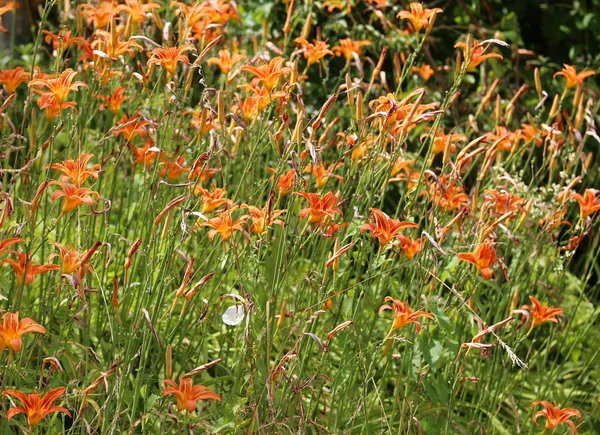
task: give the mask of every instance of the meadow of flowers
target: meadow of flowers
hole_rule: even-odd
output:
[[[19,44],[13,33],[18,2],[1,0],[0,29],[8,37],[0,61],[0,433],[243,433],[470,434],[597,433],[600,426],[599,235],[600,195],[600,101],[593,63],[557,65],[541,59],[513,36],[479,27],[467,34],[440,23],[444,4],[345,0],[264,2],[133,0],[48,0],[41,4],[33,42]]]

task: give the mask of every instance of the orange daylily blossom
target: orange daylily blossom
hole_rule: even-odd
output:
[[[262,234],[270,227],[275,224],[280,226],[284,226],[284,222],[280,219],[276,218],[284,213],[288,210],[269,210],[269,206],[261,208],[254,206],[243,204],[241,208],[246,208],[250,213],[249,217],[251,222],[250,231],[251,233]]]
[[[380,316],[385,310],[392,310],[394,314],[394,319],[390,330],[384,340],[385,341],[391,338],[393,332],[403,327],[412,323],[415,323],[417,333],[420,333],[422,327],[420,323],[417,319],[423,317],[434,320],[434,316],[428,312],[420,311],[413,311],[409,306],[407,301],[405,302],[395,299],[387,295],[384,300],[387,302],[392,302],[392,305],[384,304],[379,308],[378,312]]]
[[[331,222],[327,222],[324,228],[321,228],[321,235],[325,237],[331,238],[332,237],[338,233],[341,232],[350,225],[350,222],[343,222],[339,223]]]
[[[493,274],[491,267],[497,260],[497,254],[490,239],[486,239],[477,249],[474,253],[458,253],[457,256],[460,260],[466,261],[477,266],[484,279],[488,280],[492,278]]]
[[[301,196],[307,200],[310,206],[300,211],[300,218],[305,220],[308,216],[308,223],[311,224],[317,223],[322,224],[326,223],[329,219],[333,219],[336,213],[342,215],[342,211],[338,207],[339,197],[340,193],[327,192],[322,196],[316,193],[300,192],[295,192],[295,194]]]
[[[183,45],[179,47],[163,47],[155,48],[151,53],[152,57],[147,62],[148,67],[157,64],[162,66],[170,75],[174,75],[176,71],[178,62],[181,62],[187,65],[189,64],[189,58],[181,53],[194,49],[189,45]]]
[[[169,181],[173,182],[182,176],[184,172],[189,172],[190,168],[186,166],[186,159],[185,155],[181,155],[175,159],[168,159],[161,155],[161,165],[163,165],[160,170],[159,173],[161,177],[166,177]]]
[[[563,309],[542,305],[538,299],[533,296],[529,296],[532,305],[524,305],[518,310],[513,310],[513,312],[522,314],[526,316],[527,320],[531,320],[531,325],[530,330],[548,321],[556,323],[560,322],[555,316],[563,313]]]
[[[486,189],[485,192],[486,196],[485,197],[484,204],[495,204],[495,212],[499,214],[505,214],[519,209],[519,205],[524,201],[524,198],[515,196],[503,190],[499,191],[492,189]]]
[[[233,205],[233,201],[225,197],[227,193],[226,189],[213,187],[213,191],[212,192],[198,185],[196,186],[191,186],[196,196],[201,195],[202,213],[208,213],[213,211],[223,205],[231,206]]]
[[[85,3],[80,6],[82,12],[86,19],[88,25],[93,23],[94,29],[99,29],[107,27],[110,24],[112,17],[118,15],[119,11],[116,8],[112,0],[106,0],[100,2],[97,8],[93,5],[88,3]]]
[[[295,173],[294,169],[290,169],[289,171],[279,177],[277,182],[275,188],[278,192],[280,198],[285,196],[292,192],[295,184]],[[275,172],[275,170],[271,168],[266,168],[271,172]]]
[[[133,155],[134,161],[133,163],[135,167],[138,164],[142,163],[143,167],[147,168],[159,155],[160,150],[155,146],[151,138],[147,138],[145,143],[143,147],[137,147],[130,143],[129,148]]]
[[[198,111],[190,110],[184,111],[182,115],[192,115],[191,126],[195,129],[199,129],[201,134],[204,135],[208,133],[213,130],[220,130],[220,125],[218,122],[218,116],[208,109],[204,107]]]
[[[11,1],[6,4],[2,6],[0,6],[0,33],[7,33],[8,31],[2,24],[2,15],[3,15],[8,12],[16,10],[19,4]]]
[[[424,244],[421,238],[412,239],[409,237],[403,235],[399,235],[398,238],[400,241],[400,246],[404,254],[410,260],[419,252],[423,249]]]
[[[561,409],[559,406],[550,404],[547,400],[540,401],[536,401],[532,403],[532,407],[542,405],[545,410],[536,412],[533,416],[533,422],[537,425],[537,419],[540,417],[545,417],[546,421],[545,430],[555,430],[560,424],[565,423],[571,427],[573,435],[577,435],[577,428],[574,422],[570,420],[573,417],[581,418],[581,413],[577,409],[571,408],[567,408]]]
[[[180,379],[180,383],[178,386],[173,380],[164,380],[163,382],[170,386],[163,389],[162,396],[175,395],[179,411],[187,410],[189,414],[194,411],[199,400],[216,400],[220,402],[222,399],[217,393],[210,391],[207,387],[200,385],[193,386],[192,379],[188,377],[184,377]]]
[[[391,218],[381,210],[376,208],[370,208],[371,216],[373,223],[362,224],[360,228],[361,233],[365,231],[371,231],[373,237],[378,239],[380,246],[385,246],[393,240],[400,237],[400,231],[406,228],[418,228],[418,224],[410,222],[401,221]]]
[[[18,86],[23,83],[30,79],[30,73],[26,72],[23,67],[17,67],[13,69],[0,70],[0,82],[4,87],[4,88],[9,95],[15,92]]]
[[[110,96],[109,101],[109,109],[116,115],[120,112],[121,106],[125,101],[130,98],[125,95],[126,88],[122,86],[118,86],[113,92]]]
[[[464,192],[462,187],[457,185],[456,180],[448,184],[448,176],[442,176],[439,180],[443,187],[436,181],[433,180],[429,185],[429,192],[422,192],[422,194],[429,194],[434,204],[445,211],[452,211],[461,208],[468,207],[470,202],[468,195]]]
[[[307,67],[313,64],[320,62],[324,57],[329,55],[333,55],[333,51],[329,50],[329,45],[324,41],[318,39],[313,41],[313,43],[309,43],[305,38],[299,37],[294,40],[294,43],[300,46],[300,50],[307,61]]]
[[[60,266],[55,264],[41,265],[33,264],[32,258],[33,254],[31,252],[27,253],[10,250],[8,252],[16,255],[18,259],[17,261],[11,258],[5,258],[0,264],[5,263],[9,264],[14,270],[17,280],[20,286],[24,282],[27,284],[32,284],[37,275],[60,269]]]
[[[521,138],[525,140],[526,143],[532,141],[537,137],[536,144],[537,147],[543,146],[542,145],[545,137],[549,135],[550,131],[544,129],[538,130],[532,125],[526,123],[522,123],[519,131]]]
[[[28,83],[28,87],[37,86],[43,86],[49,89],[46,93],[39,90],[34,91],[40,95],[48,93],[54,96],[56,103],[60,105],[64,103],[70,91],[78,91],[78,87],[89,87],[84,82],[78,81],[73,82],[73,78],[78,73],[70,68],[68,68],[60,74],[60,76],[55,78],[43,79],[35,78]]]
[[[188,180],[191,181],[197,179],[200,184],[203,184],[211,180],[216,173],[222,172],[222,168],[210,168],[200,166],[192,170],[188,176]]]
[[[101,242],[97,242],[88,250],[80,253],[76,250],[69,249],[59,242],[50,242],[50,244],[56,246],[59,250],[60,254],[52,254],[48,257],[48,261],[50,261],[55,257],[59,257],[62,264],[61,270],[63,274],[71,275],[76,273],[80,279],[83,279],[87,271],[93,274],[94,270],[88,262],[93,254],[97,251],[101,244]]]
[[[58,179],[62,182],[66,182],[70,181],[74,186],[79,187],[84,183],[87,178],[91,177],[97,179],[101,171],[101,168],[99,164],[94,164],[91,168],[87,168],[87,163],[94,155],[90,153],[83,153],[78,159],[72,160],[66,160],[61,163],[55,163],[51,165],[46,165],[45,168],[51,167],[53,169],[61,171],[64,174]]]
[[[43,110],[46,109],[46,119],[51,122],[58,114],[62,112],[66,109],[72,107],[74,107],[78,104],[75,102],[68,102],[58,103],[55,96],[51,93],[45,92],[38,98],[37,103],[38,107]]]
[[[569,89],[575,86],[580,87],[583,85],[583,80],[588,77],[595,75],[595,71],[584,71],[578,74],[575,67],[565,64],[563,70],[554,74],[554,78],[561,75],[565,77],[566,81],[566,88]]]
[[[226,242],[232,237],[235,231],[243,231],[244,229],[245,218],[243,216],[241,219],[233,221],[231,214],[231,209],[223,212],[221,215],[204,222],[195,225],[199,227],[204,227],[204,226],[212,228],[208,233],[208,237],[211,242],[213,241],[215,236],[218,234],[221,239]]]
[[[600,191],[596,189],[586,189],[583,196],[579,194],[575,193],[571,193],[570,197],[576,199],[579,204],[580,208],[580,213],[582,217],[587,217],[599,210],[600,210],[600,200],[597,196]]]
[[[246,56],[235,53],[231,54],[229,50],[225,49],[219,51],[219,57],[214,57],[207,59],[207,65],[217,65],[223,73],[227,76],[237,62],[244,60]]]
[[[111,32],[101,31],[103,30],[97,30],[95,34],[97,38],[91,44],[92,48],[106,54],[110,58],[115,59],[128,53],[132,59],[135,55],[134,47],[143,52],[143,47],[137,43],[129,40],[125,41],[120,40],[122,32],[116,32],[116,38],[112,37]],[[95,64],[101,64],[99,55],[94,54]],[[107,59],[103,55],[102,59]]]
[[[61,197],[65,198],[60,217],[77,208],[81,203],[90,206],[98,201],[99,193],[91,190],[92,189],[77,187],[71,184],[54,181],[50,183],[61,187],[53,193],[51,197],[53,201]]]
[[[22,406],[13,407],[7,412],[6,417],[9,420],[16,415],[24,412],[27,416],[28,425],[32,428],[38,425],[43,418],[52,413],[59,412],[71,416],[70,412],[65,408],[61,406],[52,406],[55,401],[65,392],[66,387],[59,387],[45,393],[43,397],[36,393],[26,394],[17,390],[6,390],[2,392],[2,396],[10,396],[14,397],[20,401]]]
[[[270,92],[265,86],[259,87],[254,83],[251,85],[246,84],[237,86],[253,94],[253,96],[247,98],[251,98],[256,106],[256,111],[261,112],[273,101],[277,99],[282,98],[287,96],[287,92],[283,91],[275,92]]]
[[[457,149],[456,142],[463,142],[467,140],[466,136],[462,134],[444,134],[444,131],[440,128],[436,133],[433,139],[433,152],[432,150],[434,156],[440,153],[444,152],[447,143],[450,142],[449,148],[450,147],[449,151],[452,153],[456,152]],[[421,143],[425,140],[430,136],[426,133],[420,136]]]
[[[407,160],[402,157],[398,157],[394,163],[390,172],[389,182],[404,181],[408,182],[407,186],[409,190],[414,188],[417,184],[421,174],[420,170],[413,170],[412,166],[415,162],[415,160]]]
[[[520,131],[516,131],[512,132],[508,130],[502,126],[496,126],[496,134],[488,133],[488,139],[496,143],[496,146],[499,151],[512,151],[513,146],[517,146],[521,138]]]
[[[118,5],[115,9],[117,13],[124,11],[131,19],[133,23],[142,23],[146,16],[146,14],[150,12],[154,9],[160,8],[160,4],[153,2],[143,3],[139,0],[125,0],[125,5]]]
[[[311,173],[316,179],[316,185],[319,190],[324,187],[330,177],[336,178],[338,180],[343,183],[344,179],[341,176],[333,174],[332,171],[344,165],[341,162],[327,166],[322,162],[318,164],[309,163],[303,172],[307,173]]]
[[[487,59],[494,58],[503,59],[502,55],[495,53],[491,53],[485,54],[493,42],[505,46],[509,46],[502,41],[497,40],[493,40],[487,40],[480,42],[478,40],[474,40],[470,48],[470,58],[466,60],[467,64],[466,70],[470,71],[474,69]],[[465,42],[459,42],[455,44],[455,48],[462,48],[463,52],[463,58],[465,58],[468,50]]]
[[[22,336],[27,333],[32,333],[34,332],[44,334],[46,333],[46,329],[31,318],[26,318],[19,321],[19,312],[12,313],[6,312],[3,317],[3,321],[0,325],[0,353],[6,348],[15,352],[20,352],[22,345]]]
[[[351,0],[326,0],[322,2],[322,7],[327,9],[327,12],[331,13],[332,12],[336,9],[342,10],[345,9],[348,15],[351,11]]]
[[[113,130],[114,135],[117,136],[121,135],[125,138],[127,143],[130,143],[135,136],[145,137],[147,134],[145,127],[152,124],[139,113],[136,113],[136,114],[129,116],[125,114],[120,118]]]
[[[46,35],[44,39],[45,39],[46,43],[51,44],[54,50],[58,50],[60,46],[65,50],[73,45],[81,46],[83,43],[83,37],[71,37],[71,31],[63,29],[56,34],[54,34],[46,30],[42,30],[42,33]]]
[[[416,123],[427,120],[429,113],[425,112],[436,108],[440,105],[437,103],[425,104],[421,104],[416,107],[411,101],[418,93],[423,91],[423,89],[418,89],[410,94],[402,100],[398,101],[395,94],[389,93],[369,102],[369,107],[374,113],[367,118],[370,119],[381,119],[383,128],[395,127],[399,129],[404,126],[404,122],[406,122],[408,117],[412,115],[410,120],[411,124],[410,127],[414,128]]]
[[[416,32],[418,32],[423,28],[427,28],[429,24],[429,19],[438,13],[442,13],[444,11],[440,8],[428,9],[426,8],[424,9],[422,4],[417,2],[412,2],[410,5],[410,11],[403,10],[398,13],[397,17],[401,19],[408,19],[412,25]]]
[[[241,68],[241,71],[249,72],[255,76],[252,80],[252,84],[253,86],[261,82],[270,93],[277,84],[281,76],[285,75],[291,71],[289,67],[281,67],[285,59],[282,57],[275,57],[267,63],[257,66],[246,65]]]
[[[11,246],[18,243],[22,243],[26,241],[25,240],[21,238],[7,238],[9,239],[2,240],[0,243],[0,255]]]
[[[353,59],[355,55],[358,57],[362,56],[362,52],[361,47],[371,45],[371,42],[367,40],[355,41],[350,38],[346,38],[339,41],[339,46],[333,47],[332,49],[335,55],[339,57],[343,55],[348,61]]]
[[[410,73],[418,73],[423,79],[426,83],[435,73],[431,66],[429,64],[421,63],[420,67],[413,66],[410,71],[412,72]]]

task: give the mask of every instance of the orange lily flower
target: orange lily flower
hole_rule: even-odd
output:
[[[429,192],[424,192],[429,194],[434,204],[445,211],[452,211],[459,208],[468,207],[470,202],[468,195],[464,192],[462,187],[457,185],[455,180],[447,186],[447,176],[442,176],[440,180],[441,184],[445,187],[442,188],[436,181],[432,181],[429,186]]]
[[[284,174],[279,177],[277,182],[275,188],[278,192],[280,198],[285,196],[292,192],[295,184],[295,173],[294,169],[290,169],[287,173]],[[268,168],[272,172],[276,171],[274,169]]]
[[[12,313],[6,312],[3,317],[3,321],[0,325],[0,353],[7,347],[15,352],[20,352],[22,345],[22,336],[26,333],[30,333],[34,332],[44,334],[46,333],[46,329],[30,318],[26,318],[19,321],[19,312]]]
[[[36,86],[44,86],[49,89],[48,93],[52,94],[59,105],[64,103],[70,91],[77,91],[80,86],[89,87],[84,82],[78,81],[73,82],[73,78],[78,73],[69,68],[62,72],[60,76],[56,78],[44,79],[33,79],[28,84],[29,87]],[[35,90],[38,94],[42,95],[42,91]]]
[[[166,176],[169,181],[173,182],[177,180],[185,172],[191,171],[189,167],[185,166],[186,162],[185,154],[178,157],[178,158],[171,160],[161,157],[161,164],[164,166],[161,168],[159,173],[162,178]]]
[[[400,237],[400,231],[406,228],[419,228],[418,224],[404,221],[401,221],[391,218],[385,213],[379,209],[375,208],[370,208],[373,223],[363,224],[360,228],[361,233],[365,231],[372,231],[372,236],[377,238],[381,246],[385,246],[394,239]]]
[[[52,93],[46,92],[41,94],[40,98],[38,98],[37,103],[38,107],[43,110],[46,109],[46,119],[49,121],[53,120],[58,114],[62,112],[66,109],[70,107],[74,107],[78,104],[75,102],[64,102],[59,104],[56,100],[56,97]]]
[[[423,317],[434,320],[434,316],[428,312],[420,311],[413,311],[409,306],[407,301],[403,303],[402,301],[393,298],[387,295],[384,300],[387,302],[392,302],[392,305],[384,304],[380,307],[378,312],[380,316],[384,310],[392,310],[394,314],[394,319],[389,332],[383,341],[386,341],[391,338],[393,332],[403,327],[412,323],[415,323],[417,333],[420,333],[422,327],[420,323],[417,319]]]
[[[261,208],[254,206],[243,204],[242,207],[248,209],[250,213],[249,217],[251,222],[250,233],[263,234],[266,230],[274,224],[283,226],[284,222],[276,217],[286,213],[287,210],[269,210],[269,206]]]
[[[563,313],[563,308],[555,308],[547,306],[541,304],[539,300],[533,296],[528,296],[533,306],[523,305],[519,310],[515,310],[512,312],[523,314],[531,320],[531,325],[530,330],[548,321],[557,323],[560,321],[555,316]]]
[[[566,408],[562,409],[558,406],[554,406],[545,400],[540,401],[536,401],[532,403],[532,407],[534,407],[541,404],[545,410],[536,412],[533,417],[533,421],[537,426],[537,419],[541,416],[546,417],[546,423],[545,428],[548,430],[555,430],[560,424],[564,423],[568,424],[571,428],[573,435],[577,434],[577,428],[574,422],[569,419],[575,417],[581,418],[581,413],[577,409],[571,408]]]
[[[597,198],[597,196],[600,191],[596,189],[586,189],[583,196],[579,194],[575,193],[571,193],[570,197],[576,199],[579,204],[580,208],[580,213],[582,217],[586,217],[594,213],[600,209],[600,198]]]
[[[68,275],[76,273],[82,280],[86,274],[86,270],[92,273],[95,271],[88,262],[91,257],[101,245],[101,242],[97,242],[88,250],[80,253],[76,250],[70,250],[60,243],[56,242],[50,242],[50,244],[56,246],[59,250],[61,254],[51,254],[48,259],[49,261],[56,256],[60,257],[62,265],[62,274],[66,274]]]
[[[362,52],[361,47],[371,45],[371,42],[367,40],[355,41],[350,38],[346,38],[339,41],[339,46],[333,47],[332,49],[335,55],[339,57],[343,55],[348,61],[353,59],[355,55],[359,57],[362,56]]]
[[[208,233],[208,239],[212,242],[217,234],[226,243],[233,235],[235,231],[243,231],[243,225],[245,222],[245,218],[233,221],[231,215],[231,210],[227,210],[220,215],[205,222],[197,224],[198,227],[206,226],[212,228]]]
[[[177,48],[175,47],[165,47],[155,48],[151,53],[152,57],[147,62],[148,66],[155,64],[158,64],[165,68],[170,75],[174,75],[176,71],[178,62],[181,62],[187,65],[189,64],[189,58],[181,53],[183,53],[192,49],[193,47],[187,45],[183,45]]]
[[[21,238],[7,238],[9,239],[2,240],[0,243],[0,255],[11,246],[18,243],[22,243],[26,241],[25,240]]]
[[[214,188],[212,192],[198,185],[199,186],[192,187],[195,195],[202,195],[201,203],[202,205],[202,213],[208,213],[214,210],[223,205],[232,206],[234,201],[224,197],[227,195],[227,191],[222,188]]]
[[[52,194],[51,199],[53,201],[63,196],[65,199],[60,216],[65,215],[82,204],[90,206],[98,201],[99,195],[98,193],[87,188],[77,187],[71,184],[54,181],[50,183],[61,187]]]
[[[421,238],[414,239],[414,240],[409,237],[403,235],[399,235],[398,238],[400,241],[400,246],[403,252],[410,261],[418,252],[420,252],[423,248],[424,244]]]
[[[51,406],[65,391],[66,387],[59,387],[49,391],[42,397],[38,394],[34,393],[26,394],[16,390],[6,390],[2,392],[2,396],[13,396],[21,402],[22,406],[14,407],[7,412],[6,418],[9,420],[16,415],[24,412],[27,416],[28,425],[32,428],[39,424],[41,420],[49,414],[56,412],[60,412],[65,414],[71,416],[70,412],[66,408],[59,406]]]
[[[153,2],[146,3],[142,3],[138,0],[125,0],[125,5],[118,5],[115,9],[117,13],[122,11],[126,12],[134,23],[142,23],[145,18],[147,13],[152,11],[154,9],[160,8],[160,4]]]
[[[222,171],[222,168],[204,168],[200,166],[191,171],[188,177],[188,180],[193,180],[197,178],[199,183],[203,184],[211,180],[214,175]]]
[[[242,60],[246,57],[237,53],[231,54],[229,50],[225,49],[219,51],[219,57],[214,57],[207,59],[207,65],[217,65],[223,73],[227,76],[232,69],[235,64],[241,60]]]
[[[410,5],[410,11],[403,10],[398,13],[397,17],[401,19],[408,19],[412,25],[416,32],[419,32],[423,27],[427,28],[429,24],[429,19],[435,14],[444,12],[441,8],[427,9],[423,9],[423,4],[416,2],[412,2]]]
[[[524,198],[515,196],[503,190],[499,192],[493,189],[486,189],[485,193],[486,195],[484,202],[484,204],[495,204],[495,212],[501,214],[505,214],[519,209],[519,205],[524,201]]]
[[[308,223],[311,224],[318,223],[322,224],[327,222],[329,219],[333,219],[336,213],[342,215],[342,211],[337,207],[339,200],[339,192],[335,194],[331,192],[327,192],[322,196],[316,193],[299,192],[295,192],[295,194],[304,197],[309,203],[309,207],[305,208],[300,211],[300,218],[305,220],[308,216]]]
[[[259,66],[258,67],[249,65],[243,66],[240,70],[251,73],[256,77],[252,79],[252,84],[255,85],[262,82],[263,85],[270,93],[277,84],[281,76],[290,72],[290,68],[286,67],[281,67],[284,61],[284,57],[275,57],[269,62]]]
[[[91,177],[97,179],[101,171],[100,165],[96,164],[89,168],[86,167],[88,162],[94,155],[90,153],[85,153],[75,160],[66,160],[61,163],[57,163],[50,165],[46,165],[45,168],[51,167],[53,169],[63,172],[59,179],[62,182],[70,182],[77,187],[79,187],[84,183],[87,178]]]
[[[46,35],[45,39],[46,43],[51,44],[54,50],[58,50],[61,45],[65,50],[73,45],[81,46],[83,43],[83,37],[71,37],[71,31],[69,30],[65,31],[64,29],[55,34],[45,30],[42,30],[42,33]]]
[[[137,43],[129,40],[125,41],[120,40],[122,31],[117,31],[114,39],[111,33],[102,30],[98,30],[94,33],[97,38],[90,44],[94,50],[98,50],[104,53],[111,58],[117,58],[128,53],[132,59],[135,55],[134,47],[142,51],[143,51],[143,47]],[[98,59],[97,54],[94,59]],[[99,61],[94,63],[102,63]]]
[[[34,265],[32,259],[32,253],[25,254],[24,252],[19,252],[10,250],[6,251],[14,254],[18,257],[18,261],[8,258],[4,259],[0,264],[5,263],[9,264],[14,270],[19,285],[23,284],[23,280],[27,284],[32,284],[35,278],[39,274],[44,274],[61,268],[57,264],[40,265]]]
[[[565,64],[562,71],[555,73],[553,77],[555,78],[560,75],[564,76],[566,80],[566,88],[569,89],[575,86],[581,87],[585,78],[595,75],[595,71],[584,71],[578,74],[575,67]]]
[[[26,72],[23,67],[17,67],[13,69],[0,70],[0,82],[4,87],[4,88],[9,95],[15,92],[18,86],[23,83],[30,79],[30,73]]]
[[[16,10],[18,5],[17,3],[11,1],[6,4],[2,6],[0,6],[0,33],[6,33],[9,31],[4,27],[2,25],[2,15],[3,15],[8,12]]]
[[[484,243],[480,244],[476,251],[473,253],[458,253],[457,256],[460,260],[466,261],[477,266],[484,279],[488,280],[492,278],[493,274],[492,270],[490,268],[497,259],[497,254],[490,239],[486,239]]]
[[[126,88],[119,86],[114,91],[110,96],[109,103],[109,109],[116,115],[120,112],[121,104],[130,98],[125,95]]]
[[[107,27],[110,24],[112,17],[118,15],[119,12],[114,5],[112,0],[101,1],[97,7],[87,3],[81,5],[80,7],[84,16],[86,16],[86,21],[88,25],[93,23],[94,29],[99,29]]]
[[[247,84],[238,86],[239,88],[243,88],[254,95],[251,97],[247,97],[253,99],[253,102],[250,104],[255,104],[258,112],[262,112],[270,103],[279,98],[287,97],[287,93],[283,91],[277,92],[271,92],[265,86],[259,87],[253,82],[252,86]]]
[[[343,183],[344,178],[331,172],[344,165],[341,162],[327,166],[321,162],[321,164],[317,164],[309,163],[305,169],[304,173],[310,173],[315,176],[316,180],[316,185],[319,190],[324,187],[330,177],[336,178],[338,180]]]
[[[147,134],[145,127],[152,124],[144,118],[143,118],[141,114],[137,113],[131,116],[124,115],[119,120],[113,130],[115,136],[122,135],[126,140],[129,144],[135,136],[145,137]]]
[[[470,49],[470,57],[467,62],[467,66],[466,70],[470,71],[474,69],[478,66],[484,61],[488,59],[493,58],[503,59],[502,55],[495,53],[491,53],[485,54],[485,53],[491,45],[491,42],[485,41],[479,42],[478,40],[474,40]],[[455,48],[462,48],[463,52],[463,57],[466,58],[467,50],[466,44],[463,42],[459,42],[455,44]]]
[[[162,396],[175,395],[179,411],[187,410],[189,414],[194,411],[199,400],[216,400],[220,402],[223,399],[216,393],[211,391],[206,387],[201,385],[193,386],[192,379],[187,377],[185,377],[180,379],[180,383],[178,386],[173,380],[164,380],[163,382],[170,386],[163,389]]]
[[[374,113],[368,119],[379,119],[383,118],[383,128],[387,128],[396,125],[397,129],[403,126],[403,121],[406,121],[408,116],[412,113],[411,123],[411,127],[414,128],[414,124],[421,122],[427,119],[425,111],[432,109],[438,108],[438,103],[426,104],[418,105],[415,109],[415,105],[409,101],[416,95],[416,91],[399,102],[396,98],[396,95],[392,93],[387,94],[369,102],[369,107]]]
[[[467,140],[466,136],[462,134],[444,134],[444,131],[440,128],[436,133],[433,139],[433,154],[434,156],[444,151],[446,147],[446,143],[450,140],[450,152],[452,153],[456,152],[457,148],[455,142],[463,142]],[[420,138],[422,143],[430,134],[422,134]]]
[[[134,166],[142,162],[143,167],[146,168],[154,161],[159,154],[159,150],[154,146],[154,142],[148,137],[143,147],[137,147],[131,144],[129,146],[134,158]]]
[[[319,40],[314,40],[313,43],[309,43],[305,38],[299,37],[294,40],[294,43],[300,46],[300,50],[307,61],[307,66],[317,63],[326,56],[333,55],[333,51],[329,50],[329,45],[325,41]]]
[[[421,63],[420,67],[413,66],[411,69],[411,73],[418,73],[423,79],[426,83],[435,73],[434,71],[429,64]]]

